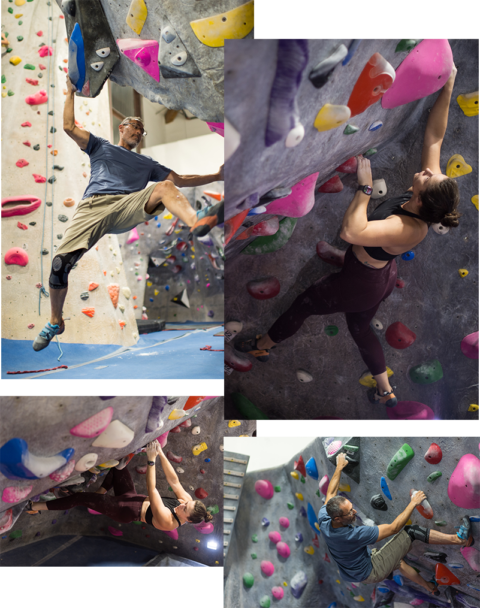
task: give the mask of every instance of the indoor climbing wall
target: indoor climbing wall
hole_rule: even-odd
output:
[[[18,340],[33,340],[50,317],[49,287],[48,282],[52,260],[87,186],[90,174],[89,158],[63,131],[63,108],[65,97],[68,53],[63,16],[56,6],[35,0],[19,6],[5,3],[2,7],[3,23],[10,45],[2,60],[2,149],[3,153],[2,172],[2,338]],[[64,316],[71,318],[66,323],[66,332],[59,340],[72,343],[133,345],[139,338],[117,237],[109,234],[83,257],[69,276],[69,290],[64,308]],[[97,99],[75,98],[75,114],[77,125],[110,140],[110,120],[108,94],[106,88]]]
[[[355,607],[360,602],[376,608],[386,604],[429,605],[458,608],[480,606],[479,561],[478,542],[480,538],[480,467],[478,438],[333,438],[316,439],[287,464],[265,470],[246,474],[234,531],[225,564],[226,580],[225,604],[232,608],[275,605],[308,606]],[[315,524],[335,467],[336,454],[345,452],[352,463],[341,473],[340,490],[353,504],[357,512],[357,525],[389,524],[409,505],[411,489],[424,491],[430,506],[412,513],[412,523],[454,535],[462,516],[469,515],[475,544],[468,550],[456,546],[427,545],[416,540],[406,558],[428,581],[438,565],[448,569],[451,587],[456,595],[451,605],[443,594],[439,597],[423,594],[423,589],[393,571],[394,578],[375,585],[344,583],[321,535]]]
[[[107,77],[122,86],[130,86],[151,101],[163,104],[168,108],[178,110],[187,109],[199,118],[206,121],[219,122],[223,120],[223,63],[224,39],[253,38],[253,0],[207,0],[200,3],[193,0],[184,0],[180,3],[173,0],[164,0],[160,3],[150,0],[90,0],[88,4],[80,0],[57,1],[65,15],[70,34],[76,22],[84,34],[101,19],[107,19],[103,30],[117,43],[115,63],[103,62],[101,66],[90,45],[85,40],[85,73],[95,76],[95,72],[105,81]]]
[[[2,501],[0,517],[0,549],[5,563],[11,550],[17,552],[12,559],[28,559],[29,546],[52,536],[64,535],[113,537],[163,553],[182,557],[211,566],[222,564],[222,499],[223,435],[251,436],[255,426],[254,422],[237,422],[231,428],[223,418],[223,397],[86,397],[10,398],[6,397],[1,400],[4,411],[15,412],[15,416],[5,417],[1,435],[0,462]],[[26,499],[46,500],[53,499],[59,486],[67,486],[75,492],[96,491],[103,481],[103,476],[125,456],[134,454],[128,465],[138,493],[147,495],[145,476],[147,458],[141,447],[158,437],[185,490],[201,497],[214,516],[211,527],[186,525],[176,533],[166,534],[143,523],[119,524],[105,516],[89,513],[86,508],[78,507],[67,511],[43,512],[39,515],[31,516],[23,511]],[[172,496],[157,458],[157,487],[161,495]],[[206,547],[211,540],[217,548]],[[28,462],[27,469],[19,463]]]
[[[233,40],[226,45],[226,176],[228,191],[225,230],[226,253],[229,268],[226,287],[226,322],[238,322],[231,344],[266,332],[298,295],[323,276],[339,271],[347,245],[339,236],[342,218],[357,189],[355,155],[363,153],[371,160],[375,192],[369,210],[393,195],[401,194],[411,186],[414,173],[419,171],[425,124],[437,95],[431,93],[446,81],[453,61],[458,68],[441,155],[441,170],[456,178],[461,195],[459,228],[444,229],[432,226],[426,239],[410,254],[397,257],[398,282],[391,296],[381,305],[372,325],[383,347],[397,398],[403,404],[392,410],[370,404],[366,394],[372,379],[364,376],[366,368],[347,329],[343,314],[309,318],[298,333],[270,353],[270,361],[263,364],[226,347],[226,400],[228,417],[240,416],[232,394],[241,394],[270,418],[454,418],[477,419],[478,296],[478,41],[361,40],[255,41],[241,44]],[[400,69],[418,56],[423,71],[415,86],[407,86],[413,75]],[[409,90],[409,99],[399,99],[399,91]],[[329,395],[328,401],[318,399],[318,395]]]
[[[196,321],[223,322],[223,272],[224,268],[223,229],[216,226],[206,237],[196,237],[189,241],[189,229],[166,210],[162,214],[119,237],[125,262],[128,284],[133,296],[136,318],[155,320],[160,319],[171,322]],[[217,182],[206,187],[183,188],[182,192],[196,210],[215,204],[223,198],[223,182]]]

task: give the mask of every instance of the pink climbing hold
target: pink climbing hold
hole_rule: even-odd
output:
[[[209,128],[212,132],[217,133],[223,137],[224,137],[224,123],[212,122],[208,122],[207,120],[207,124]]]
[[[42,45],[38,50],[39,56],[42,57],[49,56],[53,55],[53,48],[47,45]]]
[[[64,481],[70,476],[74,469],[75,465],[75,460],[72,459],[66,464],[49,475],[51,479],[58,483],[60,483]]]
[[[22,168],[30,164],[29,163],[27,160],[23,159],[20,159],[15,163],[17,167]]]
[[[343,267],[344,263],[345,254],[346,252],[332,246],[328,243],[324,241],[317,242],[316,249],[317,255],[325,262],[337,267]]]
[[[290,526],[290,522],[288,518],[286,517],[281,517],[280,516],[279,521],[280,526],[286,529]]]
[[[474,454],[467,454],[462,456],[455,469],[450,477],[448,488],[448,495],[451,501],[456,505],[465,509],[480,509],[480,461]]]
[[[37,86],[38,86],[39,82],[38,79],[26,78],[26,82],[32,85]]]
[[[412,345],[416,339],[416,334],[407,327],[402,322],[395,322],[388,327],[385,333],[385,338],[388,344],[393,348],[401,350],[401,349],[405,349]]]
[[[198,524],[193,524],[194,527],[201,533],[206,535],[212,533],[214,530],[214,526],[212,522],[205,522],[205,521]]]
[[[38,174],[32,174],[34,178],[36,183],[45,183],[46,181],[46,177],[42,176]]]
[[[424,39],[407,56],[397,69],[395,81],[382,98],[382,107],[388,109],[394,108],[425,97],[434,93],[443,87],[451,73],[453,65],[452,51],[447,39]]]
[[[123,536],[123,532],[117,529],[112,526],[108,526],[108,531],[113,535],[118,537]]]
[[[139,235],[136,227],[130,231],[130,232],[126,241],[126,244],[130,244],[137,240],[139,240]]]
[[[36,326],[32,323],[27,326],[29,328],[27,329],[32,329]]]
[[[263,498],[269,500],[273,497],[274,493],[274,489],[272,484],[267,480],[257,480],[255,483],[255,491]]]
[[[275,573],[275,568],[273,564],[269,561],[265,560],[261,562],[261,569],[263,573],[267,576],[271,576]]]
[[[6,503],[16,503],[27,498],[31,491],[33,486],[31,485],[22,487],[16,486],[5,487],[2,493],[2,501]]]
[[[13,513],[12,509],[8,509],[5,513],[3,513],[0,519],[0,533],[3,533],[9,531],[13,525]]]
[[[441,462],[443,455],[442,451],[439,445],[435,443],[432,443],[425,454],[424,458],[428,462],[433,465]]]
[[[357,166],[358,164],[357,157],[355,156],[349,159],[343,163],[338,167],[335,170],[339,172],[346,173],[356,173],[357,171]]]
[[[103,514],[99,512],[89,508],[87,508],[87,509],[90,514],[96,515],[100,515]]]
[[[162,448],[163,449],[167,443],[167,441],[168,435],[170,431],[167,431],[159,436],[157,439],[159,441],[160,445]]]
[[[342,445],[342,441],[340,440],[334,440],[329,443],[326,450],[328,456],[334,455],[341,447]]]
[[[178,540],[178,531],[179,530],[175,529],[171,531],[162,531],[166,534],[171,538],[175,540]]]
[[[29,260],[28,255],[25,250],[15,247],[7,251],[4,258],[6,265],[12,264],[22,266],[22,267],[27,266]]]
[[[268,536],[270,541],[276,544],[282,540],[281,534],[277,531],[273,531],[268,534]]]
[[[17,227],[22,230],[28,230],[28,226],[20,222],[17,222]]]
[[[235,240],[244,240],[251,237],[264,236],[270,236],[276,234],[279,229],[279,220],[277,216],[273,216],[275,217],[270,218],[252,226],[248,228],[239,235]]]
[[[18,215],[26,215],[37,209],[41,204],[41,200],[35,196],[31,195],[25,195],[23,196],[3,198],[1,204],[2,206],[1,217],[10,217]]]
[[[319,485],[320,492],[326,496],[328,488],[329,482],[329,477],[326,475],[320,480]]]
[[[277,296],[279,294],[281,287],[279,280],[276,277],[272,276],[267,278],[258,280],[254,280],[247,283],[247,291],[254,299],[263,300],[270,299]]]
[[[183,457],[177,456],[170,451],[168,451],[166,455],[169,460],[176,463],[180,463],[183,461]]]
[[[48,95],[46,91],[42,89],[31,96],[27,96],[25,99],[25,102],[30,105],[39,105],[47,102],[48,100]]]
[[[12,276],[10,275],[6,275],[6,277],[5,277],[7,280],[11,280],[12,278]]]
[[[337,193],[343,190],[343,184],[339,176],[335,175],[323,184],[322,184],[318,190],[318,192],[325,193]]]
[[[290,556],[290,549],[288,545],[284,542],[278,542],[276,546],[277,552],[280,557],[287,558]]]
[[[472,569],[476,572],[480,572],[480,552],[472,547],[461,547],[460,551],[462,555]]]
[[[196,490],[195,491],[195,495],[197,499],[202,500],[208,497],[208,493],[202,488],[201,487]]]
[[[20,125],[23,127],[30,127],[33,125],[29,122],[27,121],[23,123]]]
[[[471,359],[479,359],[479,333],[478,331],[468,335],[462,340],[461,345],[461,349],[463,354],[467,357]]]
[[[315,186],[319,173],[317,172],[305,178],[293,186],[291,194],[284,198],[278,199],[274,201],[267,206],[267,210],[269,214],[275,214],[290,217],[302,217],[309,213],[313,207],[315,202]]]
[[[387,415],[392,420],[435,420],[435,415],[432,409],[428,406],[419,402],[409,401],[402,401],[397,403],[396,407],[392,408],[387,408]]]
[[[40,31],[36,32],[36,35],[40,37],[43,36],[43,31]]]
[[[284,596],[284,592],[283,588],[278,586],[279,587],[273,587],[272,590],[272,594],[275,599],[279,600],[283,598]]]
[[[70,434],[78,437],[91,438],[96,437],[102,433],[109,425],[113,416],[114,408],[110,406],[97,413],[70,429]]]
[[[159,83],[160,77],[158,58],[159,44],[157,40],[123,39],[117,39],[117,44],[120,51],[124,55],[137,65]]]

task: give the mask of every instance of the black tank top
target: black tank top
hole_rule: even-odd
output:
[[[412,198],[413,193],[412,191],[408,191],[401,195],[389,199],[379,205],[368,217],[368,221],[382,220],[387,218],[392,215],[401,215],[413,217],[417,219],[422,219],[417,215],[404,209],[400,206]],[[365,245],[364,249],[374,259],[382,261],[388,261],[394,259],[398,254],[390,254],[380,247],[366,247]]]
[[[181,526],[181,523],[173,509],[181,504],[179,500],[175,498],[167,497],[161,497],[163,504],[170,510],[180,526]],[[150,504],[145,514],[145,519],[146,523],[153,526],[153,514]]]

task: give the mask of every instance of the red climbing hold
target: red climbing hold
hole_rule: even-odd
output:
[[[239,235],[235,240],[244,240],[251,237],[264,236],[270,236],[276,234],[279,229],[279,220],[277,216],[273,216],[275,217],[270,218],[248,228]]]
[[[225,221],[224,225],[225,241],[225,246],[227,246],[231,239],[241,226],[249,211],[249,209],[246,209],[235,216]]]
[[[431,464],[439,464],[442,459],[443,454],[441,449],[439,445],[433,442],[428,449],[424,456],[425,460]]]
[[[329,564],[331,560],[330,559],[327,553],[325,553],[324,561],[328,562]]]
[[[208,493],[202,488],[197,488],[199,489],[195,490],[195,496],[200,500],[201,500],[205,499],[208,495]]]
[[[247,290],[250,295],[254,298],[259,300],[263,300],[272,298],[278,295],[280,291],[281,287],[280,283],[276,277],[272,276],[265,279],[251,281],[247,283]]]
[[[442,563],[437,563],[435,569],[435,578],[439,586],[440,585],[460,585],[461,583],[459,579]]]
[[[41,90],[31,96],[27,96],[25,99],[26,103],[30,105],[39,105],[47,102],[48,100],[48,95],[46,91],[45,90]],[[31,124],[27,125],[31,127]]]
[[[16,163],[16,166],[20,168],[22,168],[30,164],[29,163],[27,160],[23,159],[19,159]]]
[[[303,477],[307,477],[306,472],[304,461],[302,456],[300,455],[299,459],[298,461],[294,461],[294,469],[300,472]]]
[[[335,175],[326,182],[319,187],[318,192],[327,193],[337,193],[343,190],[343,184],[339,176]]]
[[[95,312],[95,308],[83,308],[81,312],[86,315],[92,318],[94,316]]]
[[[396,287],[399,288],[404,288],[405,284],[405,281],[403,279],[397,278],[396,283]]]
[[[42,65],[44,64],[39,64],[40,71],[41,70],[46,70],[46,66]]]
[[[34,178],[36,183],[45,183],[46,181],[46,177],[42,176],[38,174],[32,174]]]
[[[188,398],[186,403],[183,409],[185,411],[189,410],[198,405],[206,398],[203,396],[192,396]]]
[[[173,429],[170,430],[170,433],[180,433],[181,431],[179,424],[178,426],[173,428]]]
[[[36,35],[40,37],[43,36],[43,31],[40,31],[36,32]]]
[[[170,451],[169,452],[168,450],[166,455],[169,460],[176,463],[180,463],[183,461],[183,457],[177,456]]]
[[[225,347],[225,362],[227,366],[237,371],[243,372],[247,372],[251,370],[252,366],[252,362],[248,359],[236,351],[234,351],[230,345],[226,344]]]
[[[397,349],[405,349],[412,345],[416,338],[416,334],[400,322],[395,322],[386,329],[385,336],[386,340],[391,347]]]
[[[315,534],[315,536],[312,540],[312,544],[316,547],[319,548],[319,540],[317,534]]]
[[[30,127],[32,126],[30,122],[27,121],[23,123],[20,125],[23,127]]]
[[[17,222],[17,227],[23,230],[28,230],[28,226],[20,222]]]
[[[92,291],[96,289],[99,285],[98,283],[90,282],[88,288],[89,291]]]
[[[342,251],[332,246],[328,243],[324,241],[320,241],[316,247],[317,255],[324,261],[330,264],[338,267],[342,267],[344,265],[345,251]]]
[[[39,84],[39,83],[38,79],[26,78],[26,82],[30,84],[35,86]]]
[[[356,173],[357,171],[357,166],[358,162],[356,156],[354,156],[346,161],[338,167],[335,170],[339,172],[346,173]]]
[[[377,52],[368,61],[355,84],[347,104],[351,111],[351,118],[364,112],[367,108],[381,99],[383,95],[393,83],[395,78],[395,71],[391,65]]]
[[[48,55],[49,56],[53,55],[53,52],[52,47],[46,45],[42,45],[38,50],[39,56],[43,58],[44,57]]]
[[[31,147],[31,143],[27,140],[28,141],[23,142],[23,145],[30,147]]]
[[[192,424],[191,420],[189,417],[188,419],[182,422],[179,426],[185,428],[190,428]]]
[[[29,260],[28,255],[25,250],[20,248],[16,247],[7,251],[4,259],[6,264],[18,265],[23,267],[27,265]]]

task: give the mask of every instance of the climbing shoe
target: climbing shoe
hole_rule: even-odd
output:
[[[55,336],[60,335],[65,331],[65,323],[63,322],[62,326],[56,325],[52,325],[48,321],[43,329],[35,339],[33,343],[33,348],[36,352],[42,350],[47,347]]]
[[[474,542],[473,536],[471,534],[471,525],[470,520],[468,516],[465,516],[461,518],[462,523],[458,530],[457,535],[460,539],[467,541],[466,547],[470,547]]]
[[[223,201],[213,206],[199,212],[197,221],[191,229],[190,232],[190,236],[194,235],[198,237],[204,236],[208,234],[212,228],[224,222],[224,203]]]
[[[41,514],[41,511],[38,511],[33,509],[33,504],[31,500],[28,500],[25,509],[29,515],[36,515]]]
[[[131,453],[126,456],[122,458],[119,462],[119,463],[115,468],[119,470],[121,470],[125,468],[133,457],[135,453]]]
[[[397,405],[397,399],[393,392],[394,391],[388,392],[384,391],[382,395],[379,393],[377,388],[371,388],[367,393],[369,400],[372,404],[381,404],[392,408]]]
[[[262,362],[267,362],[269,359],[269,349],[259,349],[257,345],[259,340],[261,339],[262,335],[258,335],[253,338],[248,340],[244,340],[240,342],[234,344],[235,350],[253,355],[257,361]]]
[[[436,596],[440,596],[440,592],[438,588],[438,586],[439,586],[437,582],[433,577],[429,582],[434,584],[435,586],[434,590],[429,592]]]

